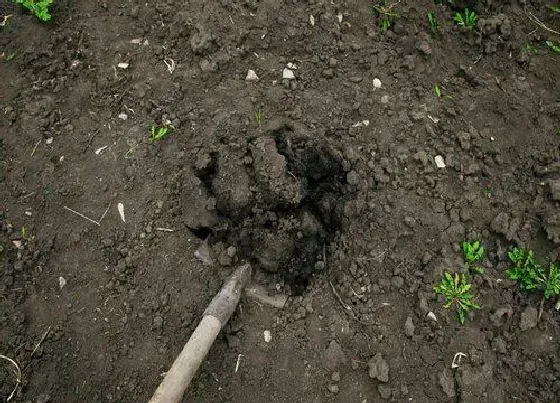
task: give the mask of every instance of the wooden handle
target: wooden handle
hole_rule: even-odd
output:
[[[183,395],[223,326],[227,322],[234,311],[240,299],[241,292],[251,277],[251,266],[247,264],[238,268],[230,277],[219,292],[213,299],[205,311],[202,319],[179,355],[148,403],[179,403]]]

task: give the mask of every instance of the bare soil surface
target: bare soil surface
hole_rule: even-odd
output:
[[[10,15],[0,32],[0,353],[17,362],[23,375],[14,402],[147,402],[225,279],[243,260],[253,263],[256,281],[271,293],[290,295],[282,310],[245,297],[219,337],[185,397],[184,402],[520,402],[558,402],[560,394],[560,316],[553,299],[542,301],[542,294],[525,292],[506,276],[508,250],[515,246],[531,248],[544,264],[557,262],[560,251],[560,56],[547,47],[546,40],[559,40],[560,15],[538,0],[464,2],[450,7],[427,1],[401,0],[389,10],[398,15],[385,33],[370,1],[171,0],[163,1],[54,1],[52,22],[43,25],[10,1],[0,0],[0,16]],[[460,243],[480,239],[487,252],[481,264],[484,273],[466,273],[481,309],[473,311],[462,326],[433,290],[444,272],[465,272]],[[4,401],[15,387],[14,366],[3,358],[0,362],[0,396]],[[479,14],[475,28],[459,28],[452,15],[467,4]],[[150,125],[169,128],[166,137],[152,142],[148,137]],[[440,25],[430,30],[425,15],[432,10]],[[450,366],[457,353],[462,353],[457,369]]]

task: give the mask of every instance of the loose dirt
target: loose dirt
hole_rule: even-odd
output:
[[[0,2],[0,16],[10,15],[0,32],[0,353],[17,361],[23,374],[15,402],[147,401],[226,277],[243,261],[250,261],[257,272],[254,281],[290,298],[282,311],[245,297],[212,349],[184,402],[373,402],[377,401],[460,402],[558,401],[560,394],[560,315],[552,298],[541,305],[540,294],[523,292],[506,275],[508,250],[513,246],[530,247],[544,263],[558,263],[560,239],[560,58],[544,42],[559,40],[560,16],[542,1],[454,2],[454,9],[428,1],[401,0],[391,8],[398,16],[384,33],[369,1],[237,1],[95,2],[59,0],[52,6],[53,22],[42,25],[11,2]],[[432,290],[444,272],[464,271],[460,242],[480,240],[486,249],[482,273],[469,276],[480,307],[461,325]],[[7,398],[16,384],[12,364],[0,359],[0,397]],[[468,5],[478,13],[477,27],[462,30],[453,21],[454,12]],[[150,143],[147,129],[153,124],[170,128],[166,138]],[[425,14],[433,10],[440,25],[430,30]],[[116,207],[123,203],[125,222]]]

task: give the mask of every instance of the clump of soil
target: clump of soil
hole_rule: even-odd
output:
[[[339,206],[343,193],[344,177],[340,153],[321,142],[296,134],[289,123],[281,123],[248,141],[247,147],[237,153],[225,147],[212,155],[205,154],[187,175],[183,196],[184,219],[190,229],[201,238],[208,238],[210,245],[222,244],[235,245],[225,253],[230,256],[249,260],[265,271],[279,274],[292,286],[295,293],[301,293],[309,283],[309,278],[314,271],[321,271],[326,265],[326,248],[340,227]]]

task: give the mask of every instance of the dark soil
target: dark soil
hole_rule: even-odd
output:
[[[560,56],[547,47],[546,40],[559,40],[560,16],[539,0],[484,1],[471,4],[480,17],[474,29],[461,29],[452,22],[454,10],[428,1],[402,0],[392,8],[399,16],[384,34],[369,1],[208,1],[125,2],[55,1],[52,23],[42,24],[10,1],[0,0],[0,15],[11,15],[0,29],[0,353],[18,362],[23,378],[15,402],[147,401],[227,276],[244,260],[254,264],[256,282],[291,297],[282,311],[245,298],[212,349],[183,401],[193,402],[373,402],[383,400],[425,402],[557,402],[560,395],[560,315],[552,298],[541,304],[542,294],[525,292],[505,275],[508,251],[512,246],[530,247],[544,264],[558,262],[560,245]],[[482,274],[469,275],[479,306],[462,327],[432,291],[444,272],[464,272],[460,242],[479,239],[486,248]],[[15,384],[12,363],[0,359],[0,396],[7,399]],[[147,136],[150,124],[170,127],[166,137],[151,143]],[[440,27],[432,33],[426,21],[426,13],[434,10]],[[450,367],[455,354],[463,353],[458,369]],[[248,70],[256,71],[259,81],[246,81]],[[263,330],[270,330],[273,340],[265,343]],[[436,167],[437,156],[442,156],[446,167]],[[125,223],[116,208],[124,204]],[[436,82],[443,96],[433,95]]]

